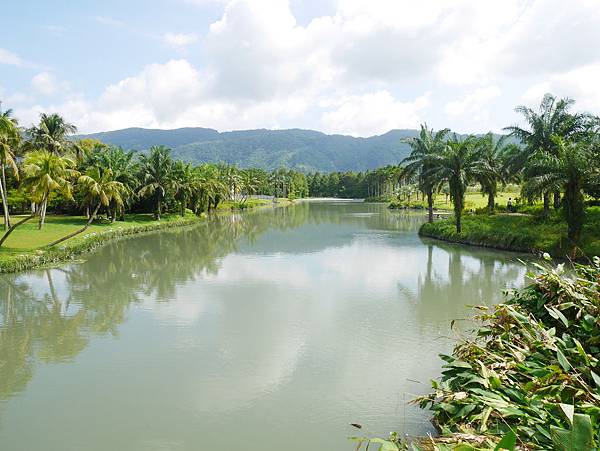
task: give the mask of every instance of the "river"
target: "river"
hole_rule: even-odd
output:
[[[112,243],[79,261],[55,268],[0,276],[0,450],[5,451],[47,451],[228,450],[261,451],[354,450],[347,436],[377,434],[385,436],[392,430],[416,435],[432,431],[428,413],[406,403],[415,396],[429,391],[429,380],[438,376],[442,364],[437,354],[449,351],[457,338],[449,322],[471,316],[469,305],[498,303],[504,289],[523,285],[525,269],[515,254],[445,244],[419,238],[416,231],[425,218],[421,213],[391,212],[382,204],[332,201],[298,203],[292,206],[215,217],[195,227],[140,236]],[[349,426],[350,422],[363,424],[362,431]],[[468,329],[467,323],[458,321],[458,329]]]

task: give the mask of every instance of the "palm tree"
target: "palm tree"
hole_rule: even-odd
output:
[[[136,177],[135,170],[133,162],[134,152],[131,151],[127,152],[120,147],[112,146],[106,146],[99,148],[96,146],[97,151],[91,154],[89,165],[98,167],[103,170],[111,170],[113,180],[120,182],[124,188],[122,195],[123,203],[120,207],[120,220],[125,221],[125,206],[129,204],[135,197],[134,188],[138,181]],[[108,208],[113,222],[116,218],[117,214],[117,205],[112,201]]]
[[[181,161],[177,161],[174,165],[173,170],[173,184],[175,192],[175,199],[180,202],[181,212],[181,216],[184,217],[186,209],[195,192],[198,188],[195,171],[191,164],[186,164]]]
[[[434,133],[433,129],[428,129],[426,124],[422,124],[420,132],[418,137],[410,138],[402,141],[409,144],[412,153],[401,162],[408,163],[404,168],[403,173],[404,177],[411,177],[416,175],[420,190],[426,194],[428,205],[428,222],[433,222],[433,194],[436,188],[439,184],[440,180],[429,176],[433,168],[433,157],[442,154],[446,145],[445,140],[446,135],[449,133],[449,129],[444,129]]]
[[[483,170],[478,179],[483,194],[488,196],[488,203],[487,208],[490,213],[494,211],[495,207],[495,196],[497,195],[498,183],[506,183],[508,177],[507,170],[507,156],[513,154],[518,148],[517,144],[506,143],[508,136],[503,136],[496,140],[491,132],[478,139],[478,145],[480,149],[480,156],[483,163]]]
[[[11,117],[12,111],[10,109],[3,112],[0,107],[0,164],[1,168],[0,175],[0,198],[2,202],[4,214],[4,226],[5,230],[10,229],[11,224],[7,196],[6,173],[5,169],[7,165],[12,170],[14,175],[18,178],[18,171],[14,149],[18,147],[20,140],[20,133],[16,119]]]
[[[72,180],[79,174],[75,169],[76,166],[74,161],[68,157],[62,157],[47,151],[34,151],[27,154],[24,161],[23,170],[24,177],[22,183],[22,187],[29,192],[31,199],[39,205],[39,230],[43,227],[45,220],[48,200],[50,195],[53,191],[57,191],[64,195],[67,199],[72,199]]]
[[[556,148],[555,154],[537,153],[530,161],[530,167],[535,171],[536,175],[531,177],[527,183],[534,189],[540,190],[548,186],[561,188],[564,192],[564,212],[568,227],[568,237],[573,245],[580,241],[582,227],[585,220],[585,212],[583,188],[589,182],[600,178],[600,164],[598,160],[598,143],[593,143],[589,141],[566,141],[559,137],[554,137]]]
[[[521,167],[525,167],[528,161],[534,154],[539,152],[555,156],[558,152],[554,137],[559,137],[565,139],[577,139],[586,133],[592,121],[592,117],[588,114],[580,113],[573,114],[569,112],[575,101],[568,98],[558,99],[551,94],[546,94],[543,98],[537,112],[527,106],[518,106],[515,111],[523,115],[528,128],[523,128],[516,125],[507,127],[503,130],[508,131],[510,136],[518,138],[525,147],[520,159],[515,163]],[[544,211],[547,215],[549,209],[549,196],[550,190],[542,188],[542,192],[544,203]],[[554,206],[558,209],[560,202],[560,192],[554,191]]]
[[[39,124],[28,129],[27,132],[30,137],[30,146],[35,149],[40,150],[45,150],[60,156],[72,154],[78,158],[82,156],[83,152],[83,148],[67,138],[78,131],[76,126],[67,122],[59,115],[55,113],[51,114],[41,113]]]
[[[213,164],[203,164],[194,169],[196,182],[195,183],[196,187],[192,201],[195,213],[197,214],[217,208],[222,199],[226,198],[230,192],[228,187],[224,180],[221,168]]]
[[[240,175],[241,177],[241,188],[242,196],[241,203],[244,204],[247,200],[250,195],[256,194],[259,188],[260,181],[256,175],[252,170],[243,170]]]
[[[114,180],[112,171],[110,169],[102,170],[97,167],[90,167],[86,173],[78,178],[77,187],[81,188],[84,194],[85,201],[95,206],[86,224],[81,228],[49,244],[48,247],[54,246],[86,231],[94,220],[101,206],[109,207],[114,202],[118,207],[123,207],[123,195],[125,192],[125,186],[120,182]]]
[[[447,182],[449,187],[450,195],[454,208],[456,229],[457,233],[461,233],[461,218],[467,186],[479,177],[480,177],[485,168],[481,158],[480,149],[477,144],[477,138],[470,136],[461,140],[455,134],[452,139],[448,141],[443,153],[431,155],[431,163],[427,170],[426,177],[436,180],[440,183]]]
[[[142,183],[142,187],[138,190],[138,194],[143,197],[150,196],[154,196],[155,206],[155,215],[156,219],[160,220],[162,203],[168,191],[173,186],[173,161],[170,154],[171,150],[164,146],[152,146],[148,155],[139,155]]]

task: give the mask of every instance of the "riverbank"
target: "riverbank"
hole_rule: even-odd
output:
[[[161,220],[155,220],[152,214],[128,214],[125,221],[112,222],[102,219],[96,220],[86,232],[52,248],[47,248],[47,244],[78,229],[85,224],[86,218],[82,216],[70,216],[48,215],[43,230],[37,230],[37,220],[32,220],[16,229],[0,250],[0,273],[16,272],[69,261],[85,253],[91,252],[107,243],[134,235],[179,227],[192,226],[207,219],[207,215],[197,216],[188,211],[184,217],[175,213],[162,215]],[[280,206],[288,205],[291,201],[280,198],[276,204],[262,199],[249,199],[245,204],[223,202],[216,211],[220,214],[275,205]]]
[[[546,252],[556,257],[562,257],[571,253],[570,244],[567,239],[567,226],[560,213],[553,212],[548,218],[532,215],[508,214],[480,215],[464,215],[462,219],[462,231],[459,235],[456,231],[453,217],[446,219],[424,224],[418,232],[422,236],[457,243],[494,248],[504,250],[533,253],[538,254]],[[577,257],[600,255],[600,207],[589,207],[587,212],[580,245],[576,252]]]

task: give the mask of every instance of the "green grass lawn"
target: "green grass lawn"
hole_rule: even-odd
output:
[[[465,210],[468,210],[482,208],[487,206],[488,198],[480,193],[472,192],[467,192],[465,196]],[[436,194],[434,201],[434,208],[441,209],[452,210],[453,208],[449,195],[446,201],[446,196],[442,194]],[[497,205],[506,206],[509,198],[513,198],[513,203],[518,194],[513,192],[499,192],[496,197],[495,201]],[[426,207],[426,202],[424,201],[422,206]]]
[[[553,212],[547,219],[534,215],[505,214],[485,215],[474,215],[464,214],[462,222],[462,234],[456,233],[453,217],[430,224],[425,224],[421,230],[421,235],[457,242],[487,246],[520,251],[532,251],[547,252],[556,257],[564,257],[569,251],[570,246],[566,237],[567,233],[566,224],[560,212]],[[600,207],[588,207],[581,242],[579,246],[582,252],[589,257],[600,255]]]
[[[0,249],[0,260],[8,258],[12,255],[19,254],[40,248],[84,226],[87,220],[84,216],[47,215],[45,227],[38,231],[38,220],[35,218],[17,228],[9,237]],[[78,240],[83,236],[90,233],[107,231],[118,228],[130,228],[159,222],[155,220],[152,214],[130,214],[126,216],[126,221],[117,221],[113,223],[104,219],[98,219],[81,235],[73,238],[72,241]],[[161,217],[160,223],[169,222],[182,219],[180,215],[173,214],[166,214]],[[12,216],[13,223],[17,221],[24,216]],[[186,220],[195,217],[192,213],[187,213]],[[0,224],[3,228],[3,217]]]

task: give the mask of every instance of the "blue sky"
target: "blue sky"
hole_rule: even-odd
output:
[[[58,112],[87,132],[137,126],[163,128],[202,126],[225,130],[252,128],[286,128],[299,127],[364,136],[383,133],[392,128],[415,128],[424,121],[436,128],[449,127],[461,132],[497,131],[519,119],[512,110],[518,104],[535,105],[546,91],[576,98],[578,108],[600,114],[600,49],[600,11],[597,0],[536,0],[470,1],[423,0],[417,3],[406,0],[287,0],[41,1],[32,0],[4,4],[0,48],[0,97],[4,108],[12,108],[23,125],[30,125],[42,111]]]

